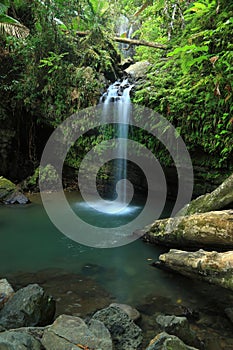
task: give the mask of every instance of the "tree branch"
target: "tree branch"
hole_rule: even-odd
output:
[[[123,43],[131,45],[141,46],[145,46],[154,48],[166,50],[167,48],[167,46],[162,44],[152,42],[148,42],[143,40],[138,40],[126,38],[116,37],[114,37],[113,40],[117,42]],[[83,37],[88,35],[90,34],[89,32],[79,31],[78,30],[77,34],[79,37]]]

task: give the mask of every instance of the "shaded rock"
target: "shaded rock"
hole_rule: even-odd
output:
[[[152,339],[149,345],[146,349],[147,350],[198,350],[197,348],[191,347],[187,345],[181,340],[177,337],[173,335],[170,335],[165,332],[163,332],[159,334],[153,339]]]
[[[172,315],[161,315],[157,316],[156,321],[162,330],[172,335],[175,335],[187,344],[192,346],[196,346],[200,347],[201,345],[200,341],[198,340],[197,336],[193,330],[191,329],[186,317],[179,317]]]
[[[144,78],[147,72],[149,67],[150,67],[150,63],[147,61],[139,61],[141,62],[136,62],[136,63],[129,66],[125,71],[132,79],[136,80],[142,78]]]
[[[159,256],[160,266],[178,272],[183,275],[193,278],[197,278],[204,281],[215,284],[228,289],[233,290],[233,251],[230,251],[222,253],[218,253],[214,251],[209,252],[202,250],[195,252],[190,252],[172,249],[167,253],[163,254]]]
[[[44,291],[39,285],[35,284],[31,284],[26,287],[19,290],[9,299],[0,312],[0,325],[7,329],[13,328],[17,328],[27,326],[45,325],[50,323],[53,319],[55,311],[55,304],[54,300],[50,297],[45,295]]]
[[[112,342],[111,337],[109,332],[102,322],[95,320],[91,320],[89,327],[86,324],[82,319],[78,317],[65,315],[60,315],[51,326],[46,329],[43,336],[42,341],[43,346],[48,350],[70,350],[79,349],[85,346],[91,349],[106,350],[112,350]],[[79,348],[78,343],[80,346]]]
[[[233,308],[227,308],[224,310],[227,316],[232,323],[233,323]]]
[[[138,320],[140,318],[140,314],[138,310],[134,308],[133,309],[130,305],[117,303],[112,303],[108,306],[113,307],[117,307],[124,311],[130,318],[131,319],[134,321]]]
[[[1,279],[0,282],[0,310],[6,302],[14,293],[14,291],[12,287],[9,282],[5,279]]]
[[[226,248],[230,249],[233,248],[233,210],[226,210],[222,211],[217,211],[200,214],[195,214],[188,216],[164,219],[155,221],[152,225],[147,226],[143,231],[145,234],[144,239],[152,243],[161,244],[176,247],[212,247]]]
[[[43,348],[42,347],[39,341],[34,338],[29,334],[23,331],[6,331],[1,333],[0,334],[0,349],[3,350],[40,350]]]
[[[25,204],[29,202],[28,198],[17,189],[17,186],[14,184],[9,180],[3,177],[0,177],[0,202],[7,204]]]
[[[4,203],[7,204],[25,204],[29,203],[29,199],[22,193],[18,191],[16,191],[6,197],[4,200]]]
[[[142,330],[131,320],[127,314],[118,307],[108,307],[99,311],[98,311],[93,315],[92,319],[98,320],[104,323],[104,324],[108,329],[111,335],[115,350],[134,350],[138,349],[141,344],[143,339],[142,334]]]

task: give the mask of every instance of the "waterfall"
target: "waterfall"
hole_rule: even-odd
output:
[[[131,36],[133,32],[133,27],[130,23],[128,18],[126,16],[122,15],[121,15],[118,20],[116,24],[116,35],[120,37],[121,36],[128,37],[126,38],[131,38]],[[130,57],[133,55],[133,51],[132,50],[129,46],[128,44],[119,43],[119,48],[125,58]]]
[[[129,122],[131,107],[130,95],[130,91],[134,85],[129,85],[128,79],[126,79],[121,82],[116,82],[109,87],[106,93],[105,92],[101,98],[101,102],[103,103],[103,111],[102,115],[103,119],[103,122],[106,122],[108,115],[113,115],[113,119],[117,126],[117,130],[116,135],[118,142],[116,162],[114,167],[115,171],[114,175],[117,194],[118,194],[117,201],[123,203],[127,203],[126,193],[127,195],[127,181],[120,181],[126,179],[127,179],[127,143],[129,128]]]

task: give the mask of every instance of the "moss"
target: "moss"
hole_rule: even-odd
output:
[[[0,201],[1,201],[10,194],[14,191],[16,190],[16,185],[14,184],[9,180],[1,176],[0,179]]]

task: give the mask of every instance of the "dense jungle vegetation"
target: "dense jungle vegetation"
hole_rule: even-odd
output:
[[[147,76],[139,82],[133,96],[133,102],[147,106],[164,115],[175,127],[184,140],[190,152],[199,164],[219,171],[224,168],[229,170],[232,166],[233,144],[232,140],[233,124],[232,84],[233,70],[233,44],[232,40],[233,24],[233,3],[227,0],[200,0],[196,1],[184,0],[119,0],[115,1],[105,0],[34,0],[6,0],[0,2],[0,71],[1,83],[0,87],[1,155],[2,174],[13,179],[21,180],[31,174],[38,167],[40,156],[46,141],[52,130],[73,113],[98,103],[100,95],[108,84],[121,76],[120,63],[122,57],[117,44],[114,40],[116,24],[121,14],[126,15],[134,29],[132,38],[163,44],[167,46],[166,50],[155,49],[144,46],[135,47],[134,61],[146,60],[151,63]],[[96,141],[93,135],[87,140],[81,139],[79,154]],[[78,166],[77,154],[71,151],[67,161],[69,165]],[[157,150],[163,164],[169,164],[169,159],[163,150]],[[147,142],[153,151],[157,146],[153,138],[149,136]],[[77,31],[88,31],[88,35],[84,37],[78,36]]]

